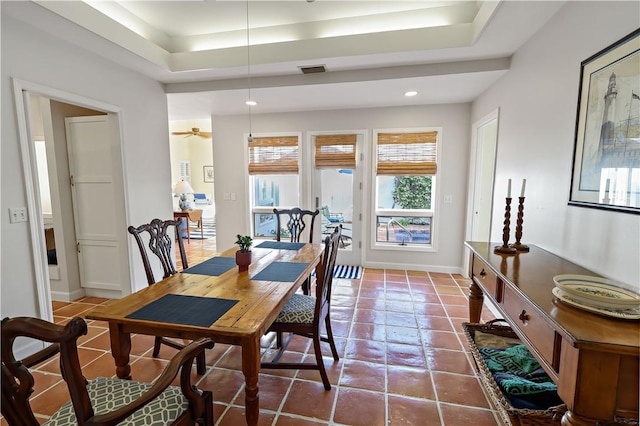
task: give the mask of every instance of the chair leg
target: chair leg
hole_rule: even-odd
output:
[[[302,287],[303,293],[304,295],[308,295],[310,294],[311,282],[311,278],[309,277],[303,282]]]
[[[325,390],[331,390],[331,385],[328,378],[325,368],[321,350],[320,343],[320,337],[318,333],[315,333],[313,337],[314,350],[317,364],[321,377]]]
[[[325,319],[325,323],[327,334],[327,341],[330,345],[334,360],[338,361],[339,359],[332,332],[331,324],[329,316],[327,315]]]
[[[156,357],[159,355],[160,347],[161,347],[162,339],[161,337],[156,336],[154,342],[154,347],[152,356],[155,358]]]

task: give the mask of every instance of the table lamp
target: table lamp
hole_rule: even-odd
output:
[[[184,180],[180,180],[175,186],[173,192],[180,195],[180,199],[179,204],[181,210],[188,210],[190,206],[187,198],[187,194],[193,193],[195,192],[189,183]]]

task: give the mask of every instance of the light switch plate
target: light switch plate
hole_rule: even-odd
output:
[[[10,219],[10,223],[14,223],[27,222],[27,211],[26,207],[20,207],[16,208],[9,208]]]

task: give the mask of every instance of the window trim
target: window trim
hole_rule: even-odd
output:
[[[443,128],[436,126],[431,127],[411,128],[372,129],[371,150],[371,172],[370,176],[372,184],[370,218],[370,250],[383,250],[421,252],[436,252],[438,237],[437,227],[438,219],[438,207],[437,198],[439,177],[442,167],[441,159]],[[418,133],[436,132],[436,164],[440,166],[435,168],[435,174],[424,174],[432,177],[431,208],[423,210],[407,209],[377,209],[378,197],[377,176],[401,176],[399,175],[390,175],[386,173],[378,174],[378,134]],[[408,216],[406,215],[418,217],[431,217],[431,244],[409,244],[402,246],[396,243],[384,242],[378,242],[376,237],[377,227],[377,217],[382,216]]]

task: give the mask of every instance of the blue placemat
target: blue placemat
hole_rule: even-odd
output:
[[[184,273],[204,275],[216,276],[220,275],[229,270],[233,268],[236,264],[234,258],[226,257],[214,257],[210,259],[199,264],[184,270]]]
[[[292,282],[296,280],[304,270],[308,267],[309,263],[279,262],[274,262],[268,265],[268,266],[250,279],[258,281],[273,281]]]
[[[305,243],[290,242],[272,241],[265,241],[256,246],[256,248],[278,249],[291,250],[298,250],[303,247],[304,247]]]
[[[208,327],[216,321],[238,302],[237,300],[222,299],[218,298],[172,294],[168,294],[152,302],[127,316],[127,318],[190,325],[204,327]]]

